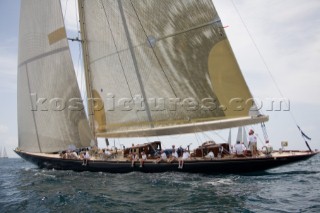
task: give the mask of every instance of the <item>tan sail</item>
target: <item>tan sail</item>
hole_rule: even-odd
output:
[[[114,136],[119,137],[176,134],[233,127],[239,124],[250,124],[266,121],[268,117],[249,118],[249,110],[254,104],[249,90],[245,82],[227,39],[222,24],[211,0],[196,1],[192,0],[178,1],[164,0],[160,1],[156,0],[103,0],[99,1],[81,1],[82,18],[81,22],[85,24],[85,42],[88,59],[92,95],[88,97],[100,97],[104,106],[94,110],[95,128],[97,136],[109,137]]]
[[[60,1],[56,0],[45,1],[39,0],[22,0],[21,5],[19,49],[18,82],[18,117],[19,149],[31,152],[54,152],[65,150],[71,145],[78,147],[90,146],[91,137],[86,116],[83,110],[80,109],[78,104],[81,99],[73,66],[66,36]]]

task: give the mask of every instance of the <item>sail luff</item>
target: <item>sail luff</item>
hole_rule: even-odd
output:
[[[249,125],[268,121],[268,116],[261,116],[253,118],[251,117],[246,117],[230,119],[225,120],[221,121],[215,121],[199,122],[195,124],[194,123],[169,126],[158,127],[135,130],[119,131],[120,132],[113,131],[108,132],[110,133],[97,133],[97,137],[113,138],[130,137],[139,137],[160,136],[173,135],[200,132],[216,130],[225,129],[245,125]]]
[[[84,12],[83,10],[84,0],[78,0],[79,22],[80,20],[80,31],[81,35],[83,60],[84,69],[85,73],[86,91],[88,101],[87,102],[88,109],[89,123],[94,140],[95,138],[95,143],[97,143],[95,130],[94,113],[94,99],[92,89],[92,82],[89,64],[88,53],[87,48],[88,50],[87,44],[87,40],[86,36]]]

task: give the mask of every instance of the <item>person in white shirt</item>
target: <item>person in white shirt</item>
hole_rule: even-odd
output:
[[[141,152],[140,166],[141,167],[143,167],[145,160],[147,160],[147,156],[146,156],[145,152]]]
[[[240,143],[240,141],[237,141],[237,144],[234,145],[234,151],[237,156],[244,156],[245,154],[246,148],[244,144]]]
[[[169,164],[170,163],[173,161],[178,159],[178,154],[176,150],[174,149],[172,149],[172,154],[169,160]]]
[[[186,149],[185,151],[184,149],[183,154],[179,161],[179,167],[177,168],[182,169],[184,165],[184,161],[190,158],[190,155],[188,151]]]
[[[139,160],[139,154],[134,152],[134,153],[131,154],[131,167],[134,167],[135,163],[135,162]]]
[[[214,154],[211,150],[205,157],[205,158],[212,159],[210,160],[214,159]]]
[[[82,166],[83,165],[86,166],[90,158],[89,150],[88,152],[87,150],[84,155],[83,162]]]
[[[269,141],[270,140],[267,140],[265,145],[266,149],[266,153],[267,155],[271,155],[271,154],[273,150],[273,148]]]
[[[107,149],[105,149],[105,155],[109,156],[110,154],[111,156],[111,152]]]
[[[167,161],[167,157],[166,153],[162,150],[161,149],[161,154],[159,158],[154,162],[157,163],[158,163],[163,160],[163,161]]]
[[[256,155],[258,154],[257,147],[257,138],[254,134],[254,131],[251,129],[249,132],[249,146],[251,151],[252,157],[258,156]]]

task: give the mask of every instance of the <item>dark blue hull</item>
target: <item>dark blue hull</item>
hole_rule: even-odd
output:
[[[183,169],[178,169],[178,162],[169,163],[163,162],[156,164],[152,162],[146,162],[141,168],[138,161],[134,167],[131,167],[131,162],[117,161],[89,161],[87,165],[82,165],[82,160],[77,160],[53,158],[45,157],[17,151],[15,152],[24,159],[36,165],[40,168],[63,170],[70,170],[82,172],[83,171],[99,172],[118,173],[127,173],[135,171],[150,173],[173,172],[203,173],[240,173],[257,172],[262,171],[292,163],[306,160],[318,153],[309,153],[301,155],[294,155],[282,157],[244,158],[225,159],[203,160],[193,160],[185,161]]]

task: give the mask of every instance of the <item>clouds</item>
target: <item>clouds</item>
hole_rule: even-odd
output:
[[[317,62],[320,57],[320,27],[320,17],[318,12],[320,9],[320,2],[316,0],[311,1],[297,0],[286,0],[280,1],[276,0],[260,1],[243,0],[231,1],[214,0],[221,17],[224,23],[231,26],[227,30],[228,35],[245,77],[251,89],[255,96],[274,96],[281,97],[276,86],[278,86],[285,97],[290,99],[295,102],[320,105],[320,100],[318,100],[318,81],[320,78],[320,64]],[[259,55],[258,50],[262,55],[271,73],[268,71]],[[251,35],[254,41],[251,40],[246,28],[248,28]],[[244,22],[240,21],[239,12]],[[254,46],[254,42],[257,45],[258,49]]]

